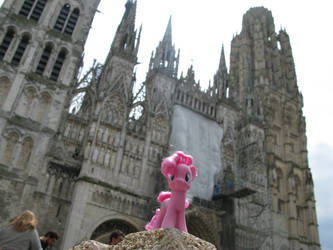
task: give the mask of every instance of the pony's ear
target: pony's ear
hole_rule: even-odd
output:
[[[165,158],[162,163],[161,170],[162,173],[167,179],[170,175],[174,175],[175,170],[176,166],[176,159],[175,161],[174,157],[167,157],[169,158]]]
[[[192,181],[197,177],[197,173],[196,168],[194,165],[191,165],[190,168],[192,175]]]

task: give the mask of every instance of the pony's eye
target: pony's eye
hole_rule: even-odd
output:
[[[185,181],[188,182],[190,180],[190,176],[189,173],[186,173],[185,177]]]
[[[174,175],[172,175],[171,177],[170,175],[170,180],[173,181],[174,177]]]

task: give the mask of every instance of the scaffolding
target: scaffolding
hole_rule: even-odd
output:
[[[221,245],[223,250],[255,250],[264,249],[265,242],[266,242],[270,235],[270,230],[266,230],[257,228],[255,225],[262,215],[263,217],[266,210],[267,213],[268,205],[262,205],[262,209],[257,214],[249,216],[253,222],[253,226],[245,226],[237,223],[235,212],[235,202],[248,198],[258,192],[243,184],[245,182],[239,181],[240,185],[235,185],[232,183],[226,183],[222,189],[219,187],[215,187],[213,199],[216,202],[220,201],[221,207],[225,212],[225,214],[222,218],[222,230]]]

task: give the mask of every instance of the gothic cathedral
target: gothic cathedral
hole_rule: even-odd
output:
[[[136,0],[127,0],[125,11],[104,64],[94,63],[88,71],[78,77],[82,63],[85,42],[100,0],[5,0],[0,11],[0,223],[2,224],[26,208],[35,211],[39,221],[38,232],[43,233],[52,228],[61,234],[57,249],[66,249],[83,240],[92,239],[106,242],[111,230],[117,228],[127,233],[142,231],[158,205],[156,199],[159,192],[168,187],[160,172],[160,165],[163,158],[178,149],[192,155],[199,174],[189,193],[190,205],[186,212],[188,228],[190,233],[214,244],[218,249],[231,250],[259,249],[264,250],[319,250],[320,245],[312,176],[308,162],[305,118],[302,112],[303,98],[298,88],[289,36],[284,29],[276,33],[272,13],[263,7],[251,8],[243,17],[242,31],[232,39],[229,70],[227,67],[223,48],[213,83],[204,91],[195,80],[193,66],[189,67],[186,74],[178,75],[179,53],[172,41],[172,25],[169,19],[164,36],[152,54],[145,82],[138,84],[135,75],[141,30],[135,29]],[[71,113],[69,108],[78,95],[83,96],[81,103]]]

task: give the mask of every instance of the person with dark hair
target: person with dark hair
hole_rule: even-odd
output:
[[[5,224],[3,229],[0,230],[0,249],[5,250],[9,249],[12,250],[28,250],[26,249],[35,250],[42,250],[41,246],[38,233],[36,229],[38,223],[36,217],[33,212],[29,210],[26,210],[14,218],[10,220],[7,224]]]
[[[124,237],[124,233],[121,231],[117,229],[111,232],[110,237],[109,244],[111,245],[115,245],[122,241]]]
[[[55,245],[55,244],[59,237],[58,233],[54,231],[48,231],[45,235],[40,237],[41,247],[42,245],[43,250],[47,249],[51,249],[52,246]]]

